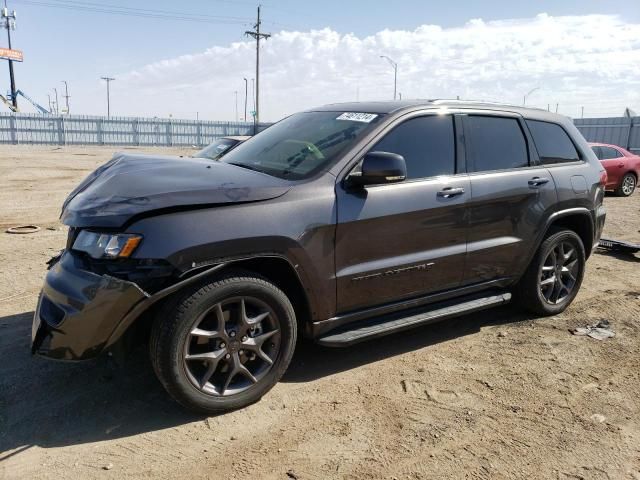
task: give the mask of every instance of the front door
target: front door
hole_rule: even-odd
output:
[[[338,312],[342,313],[457,287],[462,279],[466,249],[466,204],[469,197],[469,180],[466,173],[456,173],[454,120],[451,115],[424,115],[405,120],[382,137],[369,151],[385,151],[403,155],[407,164],[407,180],[401,183],[349,189],[340,184],[336,185],[338,217],[336,244],[336,267]]]

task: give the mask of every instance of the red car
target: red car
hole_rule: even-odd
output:
[[[611,190],[620,196],[630,196],[635,190],[640,174],[640,156],[632,153],[621,147],[615,145],[596,143],[589,143],[592,149],[606,170],[608,178],[606,185],[606,190]]]

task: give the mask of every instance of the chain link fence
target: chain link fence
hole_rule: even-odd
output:
[[[266,128],[269,124],[260,124],[255,127],[251,122],[223,122],[152,118],[51,115],[11,113],[0,113],[0,144],[15,144],[94,145],[143,146],[204,146],[223,136],[236,135],[251,135]]]

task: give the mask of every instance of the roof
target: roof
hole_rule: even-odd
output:
[[[340,111],[370,113],[386,114],[395,113],[405,110],[412,110],[418,108],[431,108],[440,107],[463,108],[480,108],[488,110],[497,110],[518,113],[524,116],[533,116],[537,117],[546,116],[558,117],[559,115],[537,108],[529,108],[520,106],[483,101],[457,100],[444,99],[411,99],[411,100],[338,103],[326,105],[318,108],[310,109],[310,111]]]

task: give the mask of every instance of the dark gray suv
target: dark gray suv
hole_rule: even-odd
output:
[[[542,316],[562,312],[578,294],[587,258],[599,240],[605,218],[603,199],[606,174],[580,133],[567,118],[539,110],[483,103],[434,100],[331,105],[292,115],[231,150],[220,160],[120,154],[88,176],[70,195],[63,206],[62,221],[70,227],[67,248],[51,262],[34,318],[32,352],[64,360],[83,360],[107,351],[118,355],[128,345],[148,340],[154,370],[170,394],[185,407],[205,412],[241,407],[259,399],[279,380],[290,362],[299,334],[328,346],[342,346],[513,301]]]

